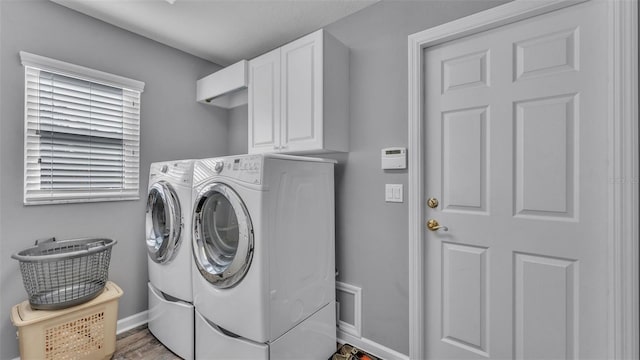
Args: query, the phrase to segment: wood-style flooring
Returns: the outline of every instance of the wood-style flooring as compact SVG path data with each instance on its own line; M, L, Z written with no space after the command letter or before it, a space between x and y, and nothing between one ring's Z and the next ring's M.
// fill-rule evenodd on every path
M141 326L117 335L116 340L116 350L111 360L180 360L181 358L171 352L150 333L146 325ZM335 354L344 354L334 356L333 359L349 359L352 347L349 345L345 345ZM383 360L370 354L361 351L357 349L354 352L359 360L363 355L367 355L368 359L375 360Z
M116 349L112 359L115 360L179 360L181 358L171 352L150 333L146 325L144 325L125 332L116 336Z

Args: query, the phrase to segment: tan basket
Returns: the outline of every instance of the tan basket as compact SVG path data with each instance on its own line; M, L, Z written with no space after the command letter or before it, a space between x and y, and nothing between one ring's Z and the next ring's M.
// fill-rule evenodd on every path
M72 307L60 310L33 310L27 300L14 306L11 313L11 320L18 329L19 347L22 360L35 359L75 360L84 359L109 359L115 351L115 344L118 300L124 292L114 283L108 280L102 293L91 301Z

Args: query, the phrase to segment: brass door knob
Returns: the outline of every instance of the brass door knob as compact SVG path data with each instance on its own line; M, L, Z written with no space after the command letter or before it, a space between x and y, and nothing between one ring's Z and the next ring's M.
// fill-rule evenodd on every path
M443 231L448 231L448 228L445 226L441 226L436 219L429 219L427 222L427 228L432 231L442 230Z

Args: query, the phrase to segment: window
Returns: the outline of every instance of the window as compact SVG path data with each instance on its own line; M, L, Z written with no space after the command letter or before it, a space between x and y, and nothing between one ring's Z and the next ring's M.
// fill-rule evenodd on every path
M28 205L34 204L139 199L140 96L145 83L20 51L25 71L25 140L24 203Z

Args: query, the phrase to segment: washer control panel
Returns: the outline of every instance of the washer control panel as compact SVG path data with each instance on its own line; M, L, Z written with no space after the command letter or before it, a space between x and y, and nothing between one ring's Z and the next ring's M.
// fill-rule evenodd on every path
M193 160L178 160L180 161L161 163L152 163L150 167L149 179L150 177L149 185L156 181L155 178L162 178L166 180L169 180L175 183L183 183L190 186L191 182Z

